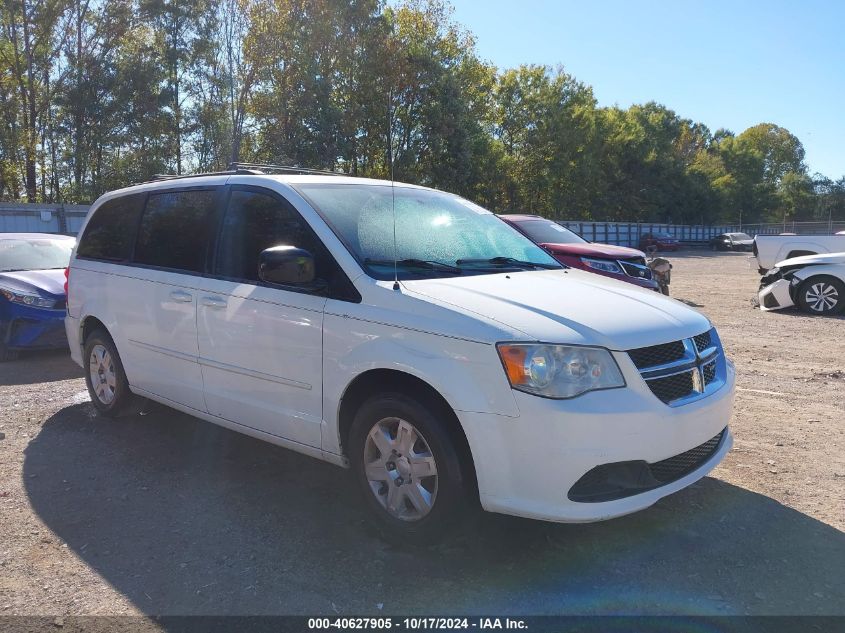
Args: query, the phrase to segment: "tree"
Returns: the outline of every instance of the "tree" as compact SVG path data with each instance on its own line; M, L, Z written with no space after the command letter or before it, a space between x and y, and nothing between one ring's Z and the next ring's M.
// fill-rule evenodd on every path
M43 146L47 116L53 92L62 79L50 78L67 32L62 23L65 16L65 6L61 0L48 0L32 3L27 0L8 0L0 9L3 30L4 44L0 49L3 65L10 73L10 80L14 82L17 94L6 102L11 106L19 108L20 122L15 122L14 136L16 145L22 146L24 181L27 200L34 203L38 197L37 168L39 142Z
M186 132L183 109L185 101L194 87L191 82L195 79L188 74L197 63L201 64L206 61L205 55L209 46L208 37L213 30L207 25L213 18L211 0L140 0L141 15L151 23L157 32L167 73L167 98L172 124L172 138L176 173L181 175L183 166L183 143Z
M803 162L805 154L804 148L799 139L784 128L771 123L761 123L746 130L737 137L738 141L748 148L759 153L763 158L764 178L771 184L776 186L787 173L792 172L799 174L807 173Z

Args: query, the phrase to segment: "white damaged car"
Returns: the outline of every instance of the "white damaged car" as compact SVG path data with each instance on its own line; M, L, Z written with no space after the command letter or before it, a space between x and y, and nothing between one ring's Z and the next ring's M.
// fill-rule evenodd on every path
M773 311L796 305L805 312L812 314L831 315L841 313L845 307L845 252L825 254L800 256L780 261L761 278L760 290L758 294L760 309L764 311Z

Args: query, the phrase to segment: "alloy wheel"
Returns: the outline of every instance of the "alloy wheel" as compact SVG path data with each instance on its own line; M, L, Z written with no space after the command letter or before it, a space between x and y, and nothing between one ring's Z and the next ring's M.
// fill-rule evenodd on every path
M114 402L117 382L113 359L104 345L98 344L92 348L89 363L89 372L92 388L96 396L101 403L105 405L109 405Z
M389 417L376 422L371 429L364 446L364 468L369 487L379 502L391 516L404 521L418 521L430 513L436 500L438 479L436 463L428 443L416 427L404 419Z
M820 312L827 312L832 310L839 304L839 294L836 288L831 284L824 282L818 282L811 285L805 292L805 297L806 303L813 311Z

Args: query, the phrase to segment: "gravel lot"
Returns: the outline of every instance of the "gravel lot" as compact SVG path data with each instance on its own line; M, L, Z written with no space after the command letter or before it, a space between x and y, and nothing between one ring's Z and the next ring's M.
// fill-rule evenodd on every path
M684 253L674 257L673 295L707 314L719 328L729 354L738 363L739 387L734 418L735 448L712 476L636 515L599 524L554 525L494 515L481 516L476 534L422 550L401 550L386 545L369 532L350 482L344 470L227 431L156 405L112 423L93 416L80 370L64 354L37 354L0 366L0 527L0 615L155 614L531 614L535 613L714 614L845 614L845 435L844 319L812 318L794 312L762 314L749 304L759 278L741 254Z

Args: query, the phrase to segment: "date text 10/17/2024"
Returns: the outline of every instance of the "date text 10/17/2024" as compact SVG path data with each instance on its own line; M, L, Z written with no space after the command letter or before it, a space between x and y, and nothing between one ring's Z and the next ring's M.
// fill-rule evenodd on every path
M422 617L400 618L384 617L380 618L308 618L308 630L344 629L349 630L357 629L372 630L510 630L523 630L528 628L524 620L508 618L489 617L469 618Z

